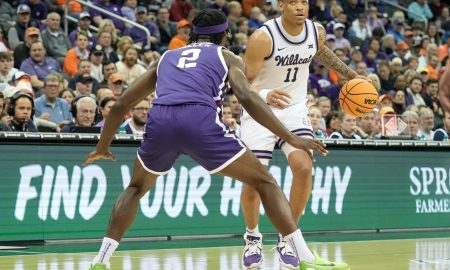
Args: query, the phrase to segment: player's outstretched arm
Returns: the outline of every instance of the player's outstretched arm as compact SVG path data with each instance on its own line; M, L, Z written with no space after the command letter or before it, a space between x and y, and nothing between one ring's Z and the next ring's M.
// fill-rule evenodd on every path
M108 150L114 136L117 130L122 123L123 118L126 113L130 111L131 108L151 93L155 91L157 75L156 74L157 63L156 63L150 67L148 71L134 81L132 85L128 89L114 104L109 113L107 118L99 141L96 147L96 150L90 153L83 162L83 164L88 164L100 159L108 159L115 160L115 158Z
M445 70L441 77L439 84L439 95L440 101L445 111L449 112L450 114L450 56L445 67Z
M229 82L234 93L242 105L253 118L259 123L290 144L295 148L305 150L310 156L313 159L309 150L313 150L317 152L321 155L326 155L328 152L324 149L325 145L321 142L316 140L310 140L298 137L285 128L282 123L278 120L269 107L258 95L250 89L250 86L244 74L244 66L243 61L228 50L223 50L223 56L229 68L229 74L228 76Z
M336 71L342 75L348 80L356 78L366 79L367 80L371 80L363 76L358 75L355 71L350 68L335 55L334 52L325 45L326 37L326 32L323 26L315 22L315 26L318 31L318 51L314 57L323 65L328 68Z

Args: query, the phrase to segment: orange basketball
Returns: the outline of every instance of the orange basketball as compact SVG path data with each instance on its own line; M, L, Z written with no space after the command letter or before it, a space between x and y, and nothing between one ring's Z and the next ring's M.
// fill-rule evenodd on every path
M369 82L365 80L361 79L352 79L344 84L339 94L339 102L342 109L349 114L354 115L352 116L360 117L367 113L372 112L377 105L378 93L374 86Z

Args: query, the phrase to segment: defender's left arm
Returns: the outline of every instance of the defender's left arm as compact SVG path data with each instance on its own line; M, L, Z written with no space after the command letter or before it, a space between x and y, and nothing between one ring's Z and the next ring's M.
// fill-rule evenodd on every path
M317 60L323 65L328 68L336 71L342 75L349 80L359 77L357 78L367 79L366 77L358 75L355 71L351 69L334 54L334 52L325 45L326 39L326 32L323 26L317 23L314 23L316 28L318 32L318 50L315 56L316 61Z

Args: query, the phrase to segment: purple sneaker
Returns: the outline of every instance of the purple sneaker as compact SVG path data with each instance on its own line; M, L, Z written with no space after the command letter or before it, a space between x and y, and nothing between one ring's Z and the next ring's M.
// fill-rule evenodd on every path
M279 237L276 249L279 255L279 260L282 266L287 268L290 269L298 269L299 261L296 255L290 246L284 241L279 238L281 237Z
M244 269L249 269L258 267L262 264L263 260L262 251L262 235L256 236L250 235L247 233L244 234L245 245L242 260L243 258L243 265Z

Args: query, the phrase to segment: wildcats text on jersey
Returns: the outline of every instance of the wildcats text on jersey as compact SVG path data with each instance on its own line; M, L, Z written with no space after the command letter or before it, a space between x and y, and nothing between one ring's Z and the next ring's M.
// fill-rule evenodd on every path
M292 54L283 56L278 55L275 57L275 61L277 61L276 67L277 66L286 66L302 64L306 64L310 63L313 57L313 55L311 55L307 58L303 58L298 55L300 54Z

